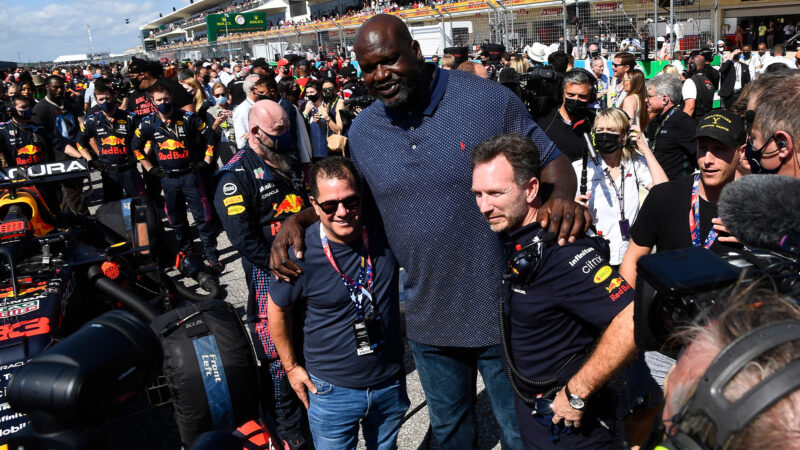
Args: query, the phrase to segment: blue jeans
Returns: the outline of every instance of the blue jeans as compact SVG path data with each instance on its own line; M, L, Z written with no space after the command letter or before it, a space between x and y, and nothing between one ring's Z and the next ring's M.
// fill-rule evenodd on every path
M458 348L436 347L414 342L409 339L408 343L411 350L426 398L433 434L442 450L461 450L473 448L475 437L474 417L472 399L475 391L474 374L476 369L480 372L487 390L494 415L501 428L501 442L503 450L522 449L521 438L514 407L514 396L510 383L505 374L502 353L499 345L476 348Z
M354 389L336 386L309 374L312 381L317 388L317 394L309 393L308 419L316 450L353 449L357 448L359 421L362 426L367 449L392 450L397 448L397 437L404 416L410 405L406 390L405 377L401 375L397 378L371 388L363 389Z

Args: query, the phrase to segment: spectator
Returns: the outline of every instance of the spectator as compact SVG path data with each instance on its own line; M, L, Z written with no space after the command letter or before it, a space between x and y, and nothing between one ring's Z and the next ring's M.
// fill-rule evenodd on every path
M291 153L295 155L303 166L304 174L307 172L311 159L312 150L304 118L296 106L300 95L300 88L296 80L292 77L284 77L278 84L278 92L280 96L278 103L283 109L287 115L289 122L289 132L292 137L291 141Z
M368 448L394 448L403 418L410 404L406 391L403 363L403 345L400 325L398 265L389 247L375 210L363 208L358 174L350 161L340 157L330 157L316 163L310 173L310 201L320 219L306 230L304 259L293 259L305 272L294 283L270 282L269 321L273 339L292 387L308 410L309 424L316 448L356 449L360 425ZM293 351L298 343L293 339L291 326L293 310L300 310L303 320L303 359Z
M795 67L791 60L787 59L785 56L785 49L783 45L775 45L772 49L771 54L766 56L764 63L765 71L771 66L775 64L780 64L785 66L790 69L795 69Z
M328 121L330 117L325 106L322 94L322 84L316 80L311 80L306 84L305 95L307 101L304 107L303 115L309 126L309 135L312 151L312 161L316 161L328 156L329 150L326 139L329 133Z
M457 70L464 71L485 79L489 79L489 75L484 65L476 62L470 61L465 61L458 66Z
M199 83L196 78L192 77L179 82L192 97L196 113L201 117L205 119L207 110L212 106L214 106L214 103L210 101L206 94L205 90Z
M757 79L759 75L761 75L766 67L765 63L769 56L766 52L767 47L765 43L759 42L758 46L758 50L756 54L752 56L749 65L751 81Z
M219 157L222 167L228 162L238 150L236 146L235 133L233 121L233 112L230 108L230 96L224 84L218 83L212 87L212 92L214 96L214 105L207 109L206 114L206 122L217 135L219 138L214 154Z
M517 54L512 57L509 67L513 68L518 74L522 74L527 73L530 69L530 64L524 56Z
M449 54L444 54L446 55L443 55L440 62L441 64L441 68L447 70L453 70L455 67L455 58L453 55Z
M597 93L597 100L590 105L591 109L598 111L606 107L606 97L608 93L609 85L609 79L603 72L603 68L605 65L602 58L596 57L591 59L591 73L596 77Z
M612 62L613 76L611 91L612 101L615 107L621 107L623 101L627 93L624 89L624 78L625 74L634 70L636 67L635 55L627 52L621 52L616 55Z
M646 128L649 122L649 116L645 100L647 94L645 86L646 83L644 73L640 71L633 71L625 73L623 85L625 89L626 95L621 108L628 116L631 121L631 126L636 126L642 129Z
M671 181L694 172L696 148L692 141L695 131L696 122L678 107L681 102L681 82L679 78L669 74L660 74L647 81L647 101L648 112L657 114L651 127L653 134L648 137L651 143L651 148L659 163Z
M248 130L248 120L249 110L256 101L267 99L267 93L266 89L259 90L255 85L262 77L255 74L249 76L244 80L243 89L247 94L246 99L233 110L233 118L236 140L237 148L242 149L247 142Z
M549 54L547 59L548 64L552 67L555 72L559 74L563 74L567 72L569 63L569 58L567 54L562 51L556 51Z
M561 104L558 108L536 121L542 129L558 148L572 161L576 161L581 158L586 150L586 144L583 134L589 131L594 117L589 105L594 102L593 91L595 83L594 76L584 69L576 69L566 74L562 83ZM585 122L584 128L574 129L581 122Z
M639 210L639 187L649 190L656 185L669 180L650 149L638 126L630 126L627 116L619 108L610 108L598 112L593 129L594 145L601 158L599 166L589 157L572 163L581 186L588 186L585 195L578 190L577 200L587 206L592 215L595 228L610 244L610 255L609 262L615 270L619 268L630 240L630 226L635 223ZM626 143L629 138L634 142L630 147Z
M712 80L706 74L706 61L703 55L697 54L691 59L697 69L692 69L691 64L685 81L682 88L683 106L682 110L689 116L696 119L700 119L707 113L713 109L714 95L716 87Z
M680 77L680 73L677 68L673 65L668 65L663 67L662 72L662 73L674 75L676 77Z
M728 60L724 62L720 68L721 82L719 94L726 109L730 110L742 91L750 81L750 76L748 68L739 58L742 52L738 49L734 49Z
M600 55L600 49L598 45L593 43L588 46L587 58L584 61L585 67L591 67L594 71L594 61L597 57L601 60L602 68L602 73L607 79L610 75L608 66L608 62L605 58Z

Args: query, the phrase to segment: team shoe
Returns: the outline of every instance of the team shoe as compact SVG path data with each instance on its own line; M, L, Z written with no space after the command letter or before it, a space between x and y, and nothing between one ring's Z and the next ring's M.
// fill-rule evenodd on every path
M206 264L214 275L217 275L221 274L224 270L225 266L224 265L221 261L217 260L206 260Z

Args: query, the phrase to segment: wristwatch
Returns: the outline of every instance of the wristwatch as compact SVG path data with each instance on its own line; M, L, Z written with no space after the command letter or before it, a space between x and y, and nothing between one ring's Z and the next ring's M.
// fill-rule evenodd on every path
M580 397L571 393L568 388L568 384L565 384L564 390L566 395L568 399L569 404L573 409L581 411L586 407L586 401Z

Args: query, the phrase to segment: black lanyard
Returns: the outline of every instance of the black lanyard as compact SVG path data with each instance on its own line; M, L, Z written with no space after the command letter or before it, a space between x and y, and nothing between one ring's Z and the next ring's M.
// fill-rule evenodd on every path
M657 140L664 126L668 120L673 114L677 109L677 106L674 106L672 110L668 113L664 120L661 123L657 129L655 134L653 138L652 151L654 154L656 148Z
M621 184L620 188L618 188L611 175L609 168L607 166L603 169L605 174L607 178L611 184L615 192L619 202L621 220L625 220L624 201L624 179L625 175L624 170L624 166L620 164Z

